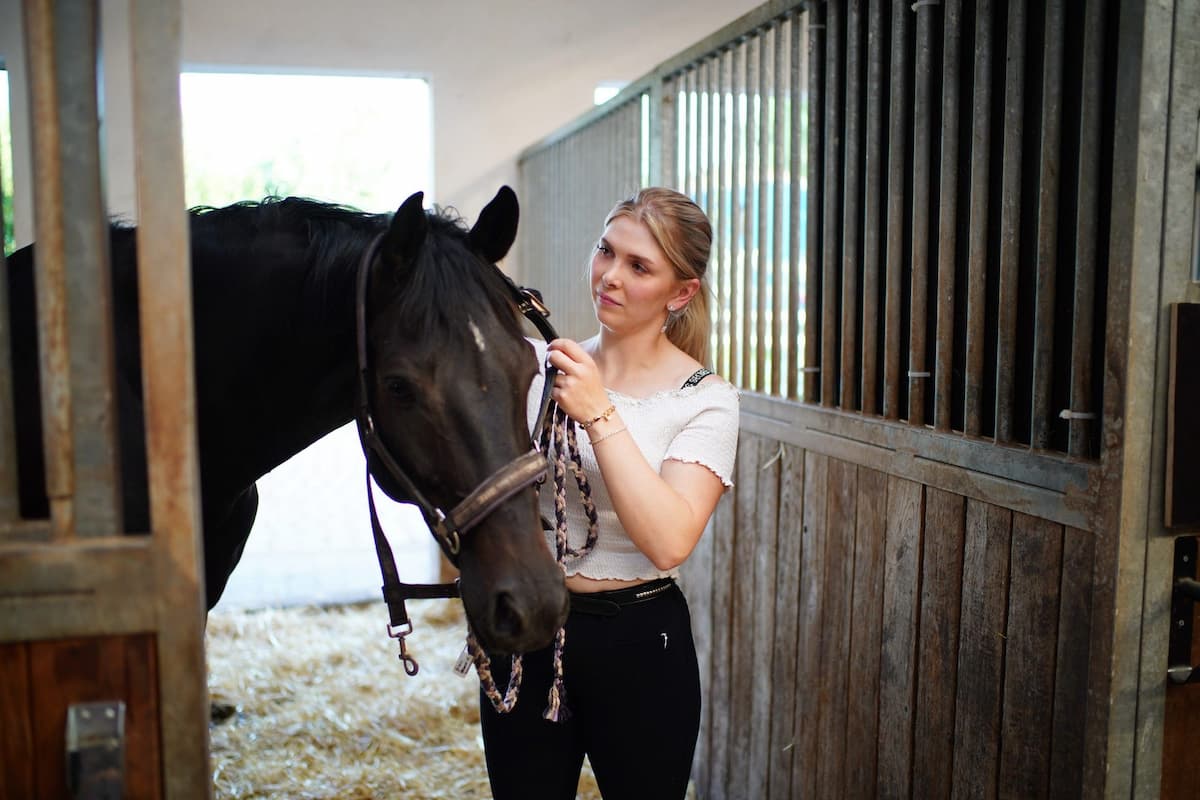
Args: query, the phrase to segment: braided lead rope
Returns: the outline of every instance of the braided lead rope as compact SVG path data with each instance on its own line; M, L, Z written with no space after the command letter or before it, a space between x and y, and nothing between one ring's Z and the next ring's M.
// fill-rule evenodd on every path
M560 565L565 563L566 556L581 557L592 550L598 538L598 519L589 483L583 470L576 434L576 425L557 404L552 414L548 414L543 429L539 435L539 449L548 454L553 446L554 462L556 560ZM522 655L512 655L510 679L506 691L502 697L491 673L489 657L479 645L468 625L467 645L484 693L498 713L508 713L516 706L522 674ZM568 467L574 476L588 523L588 533L584 544L578 551L568 545L565 505L566 489L566 474ZM567 720L570 711L564 706L565 692L563 677L563 652L565 645L565 627L560 627L556 634L553 655L554 680L548 694L548 705L543 714L544 718L551 721ZM540 486L535 485L535 491L540 491Z
M578 446L576 425L572 422L564 426L569 458L567 465L575 478L582 506L588 521L588 533L584 546L578 550L568 547L567 553L577 558L587 555L595 546L598 536L598 518L594 503L591 497L591 488L583 468ZM556 481L556 506L558 495L563 495L565 505L565 486L560 486ZM564 516L563 524L564 539L566 524Z
M515 707L523 674L522 659L519 654L511 656L510 675L505 693L502 697L490 669L490 659L476 641L473 631L468 624L467 644L484 692L498 713L508 713Z

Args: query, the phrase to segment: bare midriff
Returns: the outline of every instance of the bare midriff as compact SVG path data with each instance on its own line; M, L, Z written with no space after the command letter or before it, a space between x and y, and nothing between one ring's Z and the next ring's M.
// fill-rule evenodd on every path
M567 576L565 582L569 591L582 594L622 589L647 583L646 579L627 580L617 579L596 579L578 575Z

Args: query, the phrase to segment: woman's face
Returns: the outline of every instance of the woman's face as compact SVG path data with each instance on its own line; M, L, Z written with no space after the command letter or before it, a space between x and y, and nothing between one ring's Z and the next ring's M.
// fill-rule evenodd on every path
M617 216L605 229L593 253L591 264L591 287L598 320L607 328L624 331L650 325L660 329L666 317L668 303L680 310L694 290L690 289L689 282L678 278L673 267L645 224L626 216Z

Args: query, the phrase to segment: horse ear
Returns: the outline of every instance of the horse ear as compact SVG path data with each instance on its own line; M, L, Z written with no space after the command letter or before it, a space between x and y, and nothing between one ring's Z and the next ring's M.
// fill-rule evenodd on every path
M500 261L507 253L515 240L519 214L519 207L516 195L510 187L503 185L498 191L495 197L484 207L469 234L469 241L472 248L486 260L492 263Z
M382 254L395 267L406 267L411 265L422 245L428 229L428 222L423 206L423 192L419 191L411 195L399 208L391 220L388 231L382 244Z

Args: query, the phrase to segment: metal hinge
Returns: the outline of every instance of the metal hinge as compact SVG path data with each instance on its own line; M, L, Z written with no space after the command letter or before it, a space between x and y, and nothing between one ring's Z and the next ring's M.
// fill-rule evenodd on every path
M67 711L66 742L67 785L73 800L120 800L123 796L124 773L125 703L118 700L72 704Z
M1200 601L1200 585L1195 578L1198 546L1196 537L1185 536L1176 539L1170 624L1168 662L1168 679L1175 684L1200 682L1200 667L1191 664L1192 650L1193 624L1196 603Z

